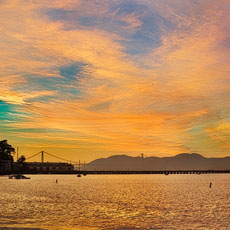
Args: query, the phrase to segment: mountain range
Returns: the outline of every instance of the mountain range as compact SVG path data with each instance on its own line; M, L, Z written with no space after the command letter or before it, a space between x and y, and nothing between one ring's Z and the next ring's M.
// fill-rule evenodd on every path
M167 157L135 157L124 155L117 155L111 156L107 158L103 158L97 159L87 164L86 167L87 170L230 170L230 158L229 156L221 158L207 158L197 153L182 153L175 156Z

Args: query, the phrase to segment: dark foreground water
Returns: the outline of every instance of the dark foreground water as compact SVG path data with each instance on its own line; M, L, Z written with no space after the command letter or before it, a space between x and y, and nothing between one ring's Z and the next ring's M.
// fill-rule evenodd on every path
M89 175L84 177L78 178L74 175L31 175L32 180L9 180L8 177L0 177L0 229L16 229L20 228L57 230L74 229L130 230L141 229L164 229L168 230L173 229L177 230L182 229L187 230L191 229L226 230L230 230L230 175L116 175ZM210 182L214 183L211 189L208 187ZM59 181L55 183L57 177Z

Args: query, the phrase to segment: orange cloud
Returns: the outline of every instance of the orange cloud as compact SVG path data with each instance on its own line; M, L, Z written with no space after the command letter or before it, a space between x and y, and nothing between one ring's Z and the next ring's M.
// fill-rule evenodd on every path
M223 120L218 122L215 127L211 127L207 128L207 130L212 140L221 148L226 149L230 149L230 123Z
M19 129L14 133L21 138L34 139L27 147L35 148L37 139L39 146L50 148L74 148L81 145L81 150L93 152L106 152L128 153L145 151L151 154L177 153L183 151L192 151L196 149L187 143L193 138L189 131L201 123L205 129L209 127L209 122L217 120L215 113L221 113L218 105L223 98L222 94L228 97L229 87L228 81L229 66L227 62L226 50L220 45L228 36L224 28L226 24L223 20L223 12L221 8L215 9L213 4L203 3L198 6L192 5L188 13L181 13L180 4L190 4L182 2L162 4L155 2L148 3L149 8L167 18L176 27L166 31L162 21L158 24L162 26L161 43L158 48L149 47L149 54L133 56L127 53L122 41L126 39L115 32L111 33L100 28L85 27L76 22L77 27L73 29L66 29L65 24L61 20L53 22L42 11L48 8L74 9L79 12L82 6L81 1L29 1L22 6L22 1L17 0L1 1L0 6L1 33L0 42L1 53L0 62L0 100L14 104L21 105L20 111L32 113L21 121L8 124L11 128ZM65 86L81 91L81 95L76 99L64 94L59 95L55 89L46 89L39 91L34 89L29 92L24 92L22 85L30 84L29 80L35 75L42 79L53 78L61 78L58 67L77 62L85 64L81 73L83 77L77 78ZM128 24L127 29L131 33L142 26L142 22L136 13L131 13L116 18ZM216 136L212 133L220 133L217 139L224 143L212 151L220 151L228 145L224 137L225 131L209 129L210 135L208 142ZM52 95L57 97L49 101L41 102L32 99ZM108 14L109 4L105 4L101 9L96 3L92 3L98 6L101 12ZM89 8L86 13L91 15L100 14L93 8ZM58 134L54 136L50 130L60 130ZM37 133L37 128L49 130ZM57 144L51 141L63 141ZM25 128L31 131L25 132Z

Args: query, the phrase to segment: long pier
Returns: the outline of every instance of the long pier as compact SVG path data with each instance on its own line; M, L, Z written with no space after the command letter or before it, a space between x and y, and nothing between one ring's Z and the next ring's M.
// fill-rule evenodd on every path
M147 170L135 171L129 170L131 171L117 171L113 170L109 171L108 170L104 171L100 171L94 170L96 171L74 171L78 174L88 174L92 175L108 174L162 174L166 175L173 174L225 174L230 173L230 170L163 170L153 171Z
M137 171L131 170L125 171L127 170L107 170L103 171L99 170L89 171L84 170L64 171L48 171L50 170L42 171L35 171L29 170L31 171L11 171L3 173L0 173L0 175L4 175L17 174L19 173L24 174L68 174L95 175L112 175L139 174L160 174L164 175L175 174L199 174L197 175L204 174L226 174L230 173L230 170L157 170L153 171L147 170L143 170Z

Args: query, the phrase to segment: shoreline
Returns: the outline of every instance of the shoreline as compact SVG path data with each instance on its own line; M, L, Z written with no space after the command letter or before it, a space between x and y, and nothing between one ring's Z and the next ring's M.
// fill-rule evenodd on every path
M66 174L73 175L71 174L91 175L107 175L114 174L118 175L133 174L162 174L166 175L173 174L198 174L196 175L205 174L229 174L230 170L155 170L157 171L149 170L98 170L82 171L74 170L76 171L68 172L64 171L54 172L45 171L41 172L29 171L15 171L3 173L0 174L0 176L16 174L24 174L39 175L43 175L51 174L49 175L55 174L53 175L62 174Z

